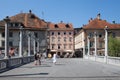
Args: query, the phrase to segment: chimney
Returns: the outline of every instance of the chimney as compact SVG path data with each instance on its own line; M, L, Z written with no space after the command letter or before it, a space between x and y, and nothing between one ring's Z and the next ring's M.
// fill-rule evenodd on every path
M94 19L90 18L89 23Z
M30 9L29 11L30 15L32 12Z
M60 23L63 23L63 21L60 21Z
M97 19L100 19L100 12L97 16Z
M115 23L115 21L111 21L113 22L114 25Z

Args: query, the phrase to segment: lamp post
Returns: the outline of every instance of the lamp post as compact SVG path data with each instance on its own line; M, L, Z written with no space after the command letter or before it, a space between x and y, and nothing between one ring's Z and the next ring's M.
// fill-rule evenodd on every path
M9 52L8 54L9 50L9 38L8 40L9 36L9 29L8 29L10 21L9 17L8 16L4 19L5 23L5 58L4 56L5 59L9 58Z
M23 47L22 48L23 42L23 38L22 40L23 36L23 26L20 25L20 36L19 49L19 57L22 57Z
M95 55L95 60L96 62L97 52L97 34L98 33L94 32L95 36L94 38L95 44L94 49L95 47L95 54L94 57Z
M105 26L104 30L105 28L105 55L104 59L107 64L108 52L108 26Z

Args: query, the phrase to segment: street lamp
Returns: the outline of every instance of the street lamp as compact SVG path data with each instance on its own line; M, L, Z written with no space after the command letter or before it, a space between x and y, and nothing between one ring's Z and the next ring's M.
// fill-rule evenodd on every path
M9 52L8 54L9 50L9 38L8 40L9 36L9 29L8 29L10 21L9 16L8 16L4 19L5 23L5 58L4 56L5 59L9 58Z
M105 29L105 57L104 58L106 63L107 63L108 53L108 26L105 26L104 31Z

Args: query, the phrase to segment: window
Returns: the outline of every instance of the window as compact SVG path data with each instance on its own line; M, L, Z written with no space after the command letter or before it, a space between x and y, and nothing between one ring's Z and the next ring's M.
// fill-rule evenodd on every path
M52 49L54 49L54 44L52 44Z
M64 32L64 35L66 35L66 32Z
M64 37L64 42L66 42L66 37Z
M99 42L99 47L102 48L103 48L104 44L104 42Z
M33 33L35 34L35 38L38 38L38 33Z
M90 47L93 47L93 42L90 42Z
M69 32L69 36L70 35L73 33Z
M52 35L54 35L54 32L52 32Z
M58 44L58 49L60 49L60 44Z
M70 28L69 24L66 24L66 28Z
M13 33L11 32L9 32L9 37L13 37Z
M116 36L116 34L115 33L112 34L113 36L114 39Z
M66 44L64 44L64 49L66 49Z
M2 41L2 47L6 46L5 45L5 41Z
M72 42L72 37L69 37L69 41Z
M69 49L73 48L72 47L71 43L70 45L69 43Z
M5 32L2 32L2 37L5 37Z
M94 34L93 33L89 33L89 37L92 38L93 38Z
M102 33L100 33L99 36L100 39L102 37Z
M58 35L60 35L60 32L58 32Z
M11 46L13 46L13 42L11 41L9 41L9 46L13 47Z
M52 42L54 42L55 38L53 36L52 38Z
M58 28L58 26L59 25L55 24L55 28Z
M58 37L58 41L59 43L61 38L59 37Z

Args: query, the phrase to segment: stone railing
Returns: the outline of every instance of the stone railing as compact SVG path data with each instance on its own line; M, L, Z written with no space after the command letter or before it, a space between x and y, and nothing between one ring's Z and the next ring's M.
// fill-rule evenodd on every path
M102 62L105 63L109 64L118 65L120 66L120 57L112 57L108 56L106 61L104 56L95 56L97 57L93 56L86 56L83 58L88 59L94 61Z
M25 64L29 63L34 61L34 56L31 56L27 57L20 57L16 58L4 59L0 60L0 73L11 69L22 65Z

